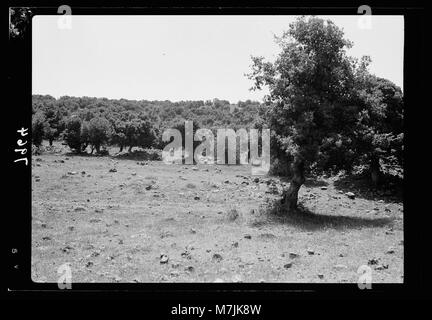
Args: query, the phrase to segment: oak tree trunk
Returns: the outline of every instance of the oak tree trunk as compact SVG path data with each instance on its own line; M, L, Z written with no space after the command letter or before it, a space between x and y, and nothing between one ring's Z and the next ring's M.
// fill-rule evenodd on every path
M298 199L298 194L300 187L304 184L305 180L304 173L304 162L302 159L296 158L291 165L291 169L292 177L289 188L286 191L284 195L283 202L287 212L291 212L297 209Z
M380 170L379 158L375 156L373 156L371 160L370 167L371 180L375 186L378 186L380 178L381 173Z

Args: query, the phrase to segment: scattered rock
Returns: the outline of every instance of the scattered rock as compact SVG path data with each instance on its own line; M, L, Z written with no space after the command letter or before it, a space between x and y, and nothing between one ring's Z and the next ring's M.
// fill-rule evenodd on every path
M238 242L234 242L232 245L233 247L238 248L239 244Z
M117 169L113 168L108 171L110 172L117 172Z
M195 234L196 234L196 230L192 228L190 229L190 233Z
M310 249L307 249L307 253L310 255L314 255L315 254L314 250Z
M286 263L284 266L285 269L288 269L292 267L292 263L290 262L291 263Z
M162 239L164 238L171 237L173 236L171 232L169 231L163 231L162 233L161 231L160 238Z
M318 278L321 279L325 278L324 277L324 275L322 274L318 274Z
M160 262L161 264L165 264L167 263L169 259L167 255L165 254L161 254L160 258Z
M348 192L344 194L346 195L346 196L351 199L355 199L355 194L351 192Z
M386 265L379 265L374 268L376 270L381 270L388 269L389 265L388 264Z
M212 260L214 262L220 262L224 259L223 258L220 254L216 253L214 255L213 253Z
M395 252L394 248L390 247L386 252L386 254L394 254Z
M324 190L326 190L329 189L325 186L323 186L319 189Z
M181 253L181 255L182 257L190 260L192 258L190 252L188 252L187 250Z
M373 258L368 260L368 265L377 265L379 261L379 258Z
M200 197L199 196L195 196L194 199L195 200L200 200Z
M289 253L289 258L293 259L299 257L299 254L292 252Z
M66 246L63 248L61 248L61 251L65 253L68 253L72 250L74 249L72 247L67 245L68 246Z
M185 271L190 272L194 272L195 270L193 266L187 266L185 269Z
M253 237L249 234L245 234L244 237L246 239L250 239Z
M170 275L174 277L178 277L180 275L179 271L175 270L171 271Z
M84 211L87 210L83 207L82 207L78 206L80 207L75 207L74 210L76 212Z

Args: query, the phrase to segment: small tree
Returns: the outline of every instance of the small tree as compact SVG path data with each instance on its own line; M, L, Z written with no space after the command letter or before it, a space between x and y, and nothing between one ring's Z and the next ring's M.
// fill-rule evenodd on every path
M41 112L36 112L32 118L32 139L33 143L36 147L40 147L43 141L46 123L46 119L43 113Z
M148 148L152 146L155 139L155 134L153 130L150 122L143 118L138 118L138 117L130 120L126 122L125 131L126 143L129 147L128 152L131 152L134 146L139 146L144 148Z
M126 131L126 123L120 119L114 119L112 120L113 126L113 131L111 137L111 144L119 146L119 152L122 152L124 147L127 143L125 131Z
M53 103L49 103L45 108L44 115L45 113L46 121L44 132L45 137L49 142L50 146L52 146L54 140L58 138L60 134L63 129L62 115L59 109L58 111L57 106Z
M90 128L89 121L84 120L81 124L81 132L80 136L81 146L81 151L84 152L90 143ZM91 153L93 153L94 147L92 147L92 149Z
M89 143L95 148L97 153L100 153L100 149L102 145L107 144L112 134L112 130L110 122L106 119L102 117L97 117L90 120L89 125Z
M82 122L80 118L78 116L74 115L67 120L66 124L66 128L64 134L64 139L65 141L71 149L72 150L76 152L81 152L82 150L82 137L81 132Z

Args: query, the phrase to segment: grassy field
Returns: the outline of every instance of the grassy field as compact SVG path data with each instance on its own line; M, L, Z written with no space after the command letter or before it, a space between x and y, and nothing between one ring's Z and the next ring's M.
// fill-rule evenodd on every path
M57 268L67 262L72 268L72 282L349 282L358 282L357 270L362 264L372 267L372 282L403 282L403 207L400 199L392 194L377 194L350 181L334 178L307 181L300 191L299 198L304 213L286 216L275 206L283 187L289 184L276 177L253 177L248 166L166 165L159 161L141 161L123 158L69 155L61 152L33 156L32 181L32 279L37 282L58 282ZM348 191L356 193L355 199L351 199L344 194Z

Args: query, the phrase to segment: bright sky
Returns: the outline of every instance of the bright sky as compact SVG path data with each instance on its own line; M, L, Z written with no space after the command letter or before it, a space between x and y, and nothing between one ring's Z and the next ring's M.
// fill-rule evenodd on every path
M228 100L233 103L246 99L261 100L266 91L250 92L252 83L244 74L250 72L251 56L263 56L272 60L280 50L274 42L273 34L280 35L296 17L292 16L85 16L72 16L71 29L59 29L57 16L37 16L33 18L33 77L33 94L49 94L58 98L63 95L134 99L139 100L204 100L216 98ZM344 29L346 37L355 43L349 54L353 56L371 55L372 61L370 71L378 76L389 79L399 86L403 86L403 65L404 25L403 16L378 16L372 15L372 29L363 29L358 26L359 16L325 16Z

